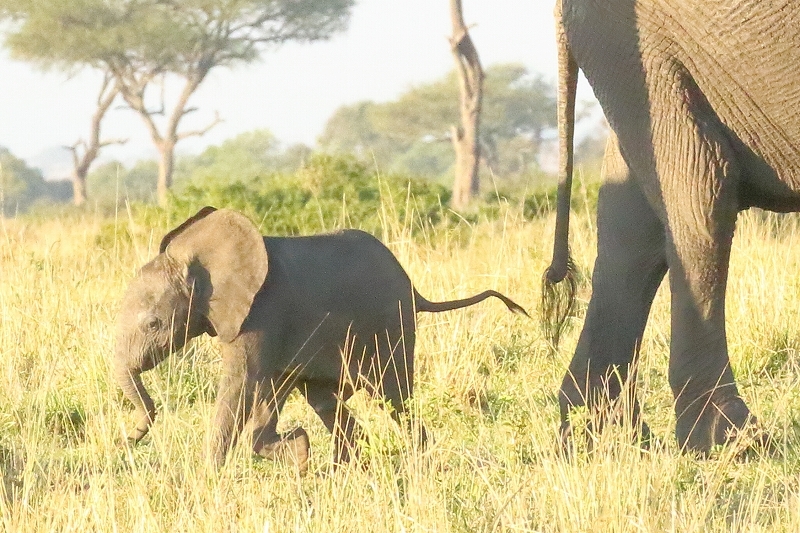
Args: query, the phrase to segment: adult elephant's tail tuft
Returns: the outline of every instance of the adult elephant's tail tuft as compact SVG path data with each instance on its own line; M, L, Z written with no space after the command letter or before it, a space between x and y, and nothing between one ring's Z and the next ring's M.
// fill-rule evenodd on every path
M560 338L566 328L567 320L572 314L575 306L577 287L577 278L575 266L570 256L566 263L566 268L560 272L556 272L552 264L543 274L540 310L541 321L544 335L554 349L558 348Z

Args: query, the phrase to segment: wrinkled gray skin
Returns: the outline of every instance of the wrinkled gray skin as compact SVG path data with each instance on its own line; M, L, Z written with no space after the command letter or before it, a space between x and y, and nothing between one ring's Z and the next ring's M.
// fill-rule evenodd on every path
M521 307L493 290L462 300L434 303L421 297L392 253L372 235L354 230L307 237L262 237L252 223L240 213L206 207L163 238L159 255L143 267L126 291L119 318L114 373L127 398L135 405L139 422L128 438L138 442L147 432L157 411L142 383L141 373L154 367L189 339L205 333L219 337L224 371L217 396L212 453L219 466L248 420L254 420L253 451L272 458L287 450L304 470L309 441L302 428L283 438L276 433L277 416L289 392L297 387L334 435L335 465L350 459L356 425L344 403L359 387L387 399L397 420L405 410L405 402L413 393L415 311L437 312L469 306L491 296L499 297L512 311L525 313Z
M730 250L738 212L753 206L783 213L800 209L800 3L771 0L557 0L556 15L559 42L561 175L554 260L546 278L557 283L567 271L567 238L575 84L578 67L585 73L615 134L608 145L598 207L598 253L592 279L593 291L579 343L560 390L563 435L569 436L571 408L603 396L605 387L612 399L620 395L621 381L612 375L616 369L624 380L636 363L641 338L654 295L664 275L669 272L672 323L669 380L675 399L677 440L684 447L704 452L754 420L738 392L729 362L725 328L725 298ZM629 415L638 418L638 403Z

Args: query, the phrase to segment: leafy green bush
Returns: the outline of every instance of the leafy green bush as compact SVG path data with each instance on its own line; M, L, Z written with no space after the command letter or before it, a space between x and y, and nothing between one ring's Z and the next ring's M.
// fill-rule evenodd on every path
M548 215L555 210L557 201L557 187L543 187L526 194L522 201L523 215L526 219L532 219ZM586 182L580 182L576 179L573 183L570 202L572 210L593 212L596 211L599 190L601 182L597 180Z
M25 161L13 155L7 148L0 146L0 216L13 216L19 213L25 213L32 207L39 205L48 208L55 203L69 201L72 196L72 187L70 181L45 181L40 169L29 167Z
M242 133L217 145L209 146L200 154L193 156L184 156L178 159L173 176L175 191L180 191L182 187L189 185L204 186L207 181L217 184L248 180L277 172L295 172L312 152L311 148L301 144L284 147L272 133L264 129Z
M387 220L411 224L413 230L436 224L448 215L444 207L452 195L447 188L431 182L395 175L382 175L370 169L353 157L318 154L311 157L301 169L290 175L274 174L245 181L228 182L209 179L201 186L188 184L182 192L171 197L168 207L170 218L177 222L189 216L205 205L230 208L243 212L257 222L264 233L286 235L326 231L341 227L357 227L373 233L379 233Z
M235 180L228 174L216 178L210 175L197 182L191 182L175 189L165 208L134 201L127 205L123 224L110 221L102 226L94 243L105 249L145 242L177 225L206 205L240 211L256 223L263 234L284 235L311 234L346 227L357 227L381 237L386 228L401 228L417 236L432 227L444 224L453 229L465 229L480 222L501 219L509 209L518 211L523 218L530 220L548 215L556 206L556 188L543 186L532 191L519 188L508 191L491 191L475 201L467 211L456 213L447 208L452 194L448 187L430 180L413 178L403 174L382 174L350 155L315 154L300 169L292 173L273 172L269 174ZM593 210L596 205L599 183L576 180L572 193L572 209L578 211ZM459 241L458 235L450 231L448 239Z
M556 186L542 186L532 191L493 191L476 200L468 211L456 214L447 207L452 194L448 187L430 180L412 178L401 174L382 174L370 169L353 156L317 154L310 157L307 163L293 174L272 173L266 176L231 182L227 176L222 179L206 179L200 184L190 184L171 197L167 210L169 223L175 225L205 205L231 208L242 212L258 223L263 233L281 235L308 234L343 227L357 227L378 235L387 223L399 223L411 227L412 233L443 223L451 225L477 223L482 220L496 220L502 216L504 206L519 206L523 217L530 220L551 214L556 204ZM600 182L596 180L587 181L575 180L571 200L572 210L595 211Z

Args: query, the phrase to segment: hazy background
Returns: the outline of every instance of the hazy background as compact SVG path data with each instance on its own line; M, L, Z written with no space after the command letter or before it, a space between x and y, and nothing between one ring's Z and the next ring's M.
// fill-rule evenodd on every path
M454 68L447 38L451 30L447 0L358 0L348 30L328 41L309 44L289 44L264 52L260 61L234 69L215 68L190 101L200 109L182 121L182 130L210 123L216 110L224 121L201 138L190 138L178 144L178 154L194 153L245 131L268 129L285 145L301 142L313 146L330 116L339 106L363 100L390 101L416 85L437 80ZM84 70L68 76L60 72L42 72L31 65L10 59L6 50L0 48L0 144L32 166L40 167L48 179L69 177L70 153L60 147L74 142L87 134L88 119L93 111L100 74ZM523 63L532 73L541 72L548 79L555 80L556 60L551 0L464 0L464 14L484 67L495 63ZM104 148L100 159L128 162L155 157L155 151L139 117L133 111L119 107L109 112L103 125L103 137L129 137L127 145ZM584 83L578 98L591 99L591 93Z

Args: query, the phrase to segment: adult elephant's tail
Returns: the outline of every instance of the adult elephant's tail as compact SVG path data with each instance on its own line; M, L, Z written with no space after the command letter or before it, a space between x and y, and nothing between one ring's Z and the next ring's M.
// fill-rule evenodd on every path
M553 259L543 276L541 310L542 324L546 338L557 347L568 318L574 306L576 290L575 268L569 253L569 231L570 201L573 167L573 146L576 92L578 75L578 65L570 51L562 17L561 1L557 1L555 11L558 57L558 118L559 140L559 182L557 192L557 204ZM563 280L566 284L559 286Z

